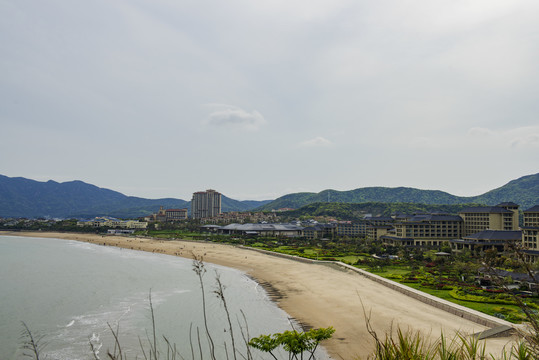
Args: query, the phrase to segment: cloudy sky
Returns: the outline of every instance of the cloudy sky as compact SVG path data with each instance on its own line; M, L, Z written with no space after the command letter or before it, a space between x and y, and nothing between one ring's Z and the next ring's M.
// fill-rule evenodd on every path
M0 0L0 175L62 182L80 180L131 195L149 198L175 197L190 200L192 192L213 188L235 199L272 199L290 192L352 189L369 186L405 186L446 191L456 195L478 195L519 177L539 172L539 2L535 0L422 0L280 0L264 1L110 0L72 1Z

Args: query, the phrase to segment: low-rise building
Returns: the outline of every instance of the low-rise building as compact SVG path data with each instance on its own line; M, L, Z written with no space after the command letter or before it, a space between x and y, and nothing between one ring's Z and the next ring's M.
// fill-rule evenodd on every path
M147 222L141 222L137 220L121 220L116 218L108 217L97 217L91 220L82 220L77 222L77 226L84 227L84 226L99 227L117 228L132 229L146 229L148 224Z
M188 219L188 208L178 209L165 209L161 206L157 213L152 214L143 218L147 221L169 222L176 221L182 221Z
M302 236L303 227L291 224L231 224L217 228L217 232L221 234L258 236L293 237L297 237Z
M484 230L474 234L465 236L460 239L454 239L450 240L452 250L458 252L467 249L473 252L479 253L487 250L494 249L501 253L508 249L508 247L513 247L522 240L522 232L519 230Z
M165 211L165 215L166 221L180 221L187 220L188 218L188 211L187 207L182 209L166 209Z

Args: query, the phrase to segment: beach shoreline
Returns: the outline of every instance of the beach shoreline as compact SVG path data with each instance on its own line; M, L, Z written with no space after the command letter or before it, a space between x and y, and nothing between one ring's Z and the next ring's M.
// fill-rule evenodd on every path
M435 340L443 330L445 336L451 338L455 333L470 334L486 330L487 328L418 301L348 270L292 260L230 245L199 241L171 240L160 240L141 237L132 237L78 233L34 232L15 232L1 231L0 235L51 238L81 241L106 246L113 246L130 249L190 258L194 255L202 257L205 262L233 268L243 271L265 288L270 298L292 317L305 326L315 328L333 326L336 330L334 337L322 344L333 359L365 359L374 349L374 342L366 327L366 321L363 309L370 315L370 323L380 336L399 325L403 330L421 331L424 335ZM499 338L487 340L487 351L497 355L513 338Z

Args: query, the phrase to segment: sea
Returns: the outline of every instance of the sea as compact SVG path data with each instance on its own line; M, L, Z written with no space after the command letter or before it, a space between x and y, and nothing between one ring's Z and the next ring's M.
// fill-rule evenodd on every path
M34 339L39 339L42 357L59 360L108 359L107 353L120 350L126 359L143 359L151 347L155 335L161 359L173 358L169 352L175 349L177 359L209 358L209 343L203 315L201 284L193 269L193 260L171 256L60 239L0 236L0 359L12 360L24 358L24 345L28 340L27 326ZM261 286L242 271L206 263L203 278L208 330L214 344L217 359L233 359L231 335L224 306L215 293L217 275L222 281L235 344L242 359L251 350L254 359L273 359L269 354L247 349L244 339L294 329L301 330L300 326L275 304ZM322 347L316 354L316 359L331 359ZM282 350L277 358L289 358Z

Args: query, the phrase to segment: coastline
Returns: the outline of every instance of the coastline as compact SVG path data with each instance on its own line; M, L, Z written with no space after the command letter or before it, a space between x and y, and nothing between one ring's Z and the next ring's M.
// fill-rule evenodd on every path
M261 253L228 245L204 242L158 240L142 238L75 233L25 232L0 232L0 235L53 238L74 240L103 245L191 258L193 253L203 257L204 261L241 270L245 272L267 290L272 299L285 311L299 322L310 327L324 327L333 326L336 330L333 338L323 343L324 347L333 358L354 359L358 357L365 359L374 349L374 343L367 331L362 305L370 316L370 323L380 336L399 325L403 330L421 331L426 337L437 339L443 329L445 337L451 338L456 332L470 334L485 330L485 327L425 304L347 270L331 268L320 264L310 264ZM487 352L497 355L512 338L487 339Z

